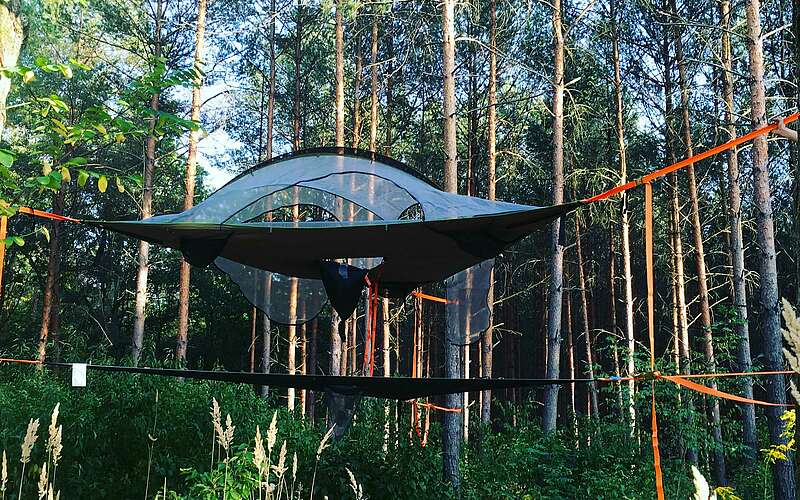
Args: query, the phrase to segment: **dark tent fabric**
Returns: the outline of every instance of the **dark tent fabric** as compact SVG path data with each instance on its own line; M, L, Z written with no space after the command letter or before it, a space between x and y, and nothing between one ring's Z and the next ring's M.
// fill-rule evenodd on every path
M258 385L266 385L274 387L304 389L322 392L330 392L347 396L363 396L399 400L403 401L418 398L456 393L515 388L543 386L576 382L588 382L589 379L562 380L558 379L467 379L345 376L270 374L259 373L192 370L96 365L87 365L87 369L96 371L134 373L189 379L207 380ZM71 367L70 363L46 363L50 367Z
M443 280L462 270L495 256L516 241L578 207L580 202L515 212L430 221L380 221L333 225L322 222L290 223L281 222L237 224L216 224L193 222L162 223L143 221L87 221L87 223L182 251L189 262L211 263L210 252L219 251L218 256L252 267L299 278L320 279L320 261L364 257L382 257L384 263L380 281L386 289L395 286L406 288Z
M189 210L173 214L165 214L138 221L82 221L92 225L179 250L188 262L199 267L213 263L237 284L245 297L277 324L302 325L321 313L328 297L343 318L352 312L366 283L357 279L339 280L334 273L323 276L323 268L344 264L369 274L370 282L378 284L378 293L385 297L403 298L416 287L446 280L448 316L458 319L461 330L448 333L448 341L460 344L473 343L489 328L488 283L495 257L510 245L580 206L583 202L541 207L485 199L444 192L402 163L373 153L341 148L321 148L282 155L244 172Z

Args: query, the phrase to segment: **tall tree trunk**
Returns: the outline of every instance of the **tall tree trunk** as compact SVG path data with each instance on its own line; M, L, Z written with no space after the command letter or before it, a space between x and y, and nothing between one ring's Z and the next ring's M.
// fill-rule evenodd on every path
M711 311L708 288L703 237L699 211L699 205L696 176L694 164L690 164L687 168L692 223L696 273L697 277L701 325L703 330L705 369L706 373L716 373L716 366L713 345ZM689 112L689 91L686 78L686 70L683 49L681 25L675 25L674 32L679 81L683 139L687 158L694 155ZM719 485L726 485L726 468L720 419L719 399L712 397L709 401L709 417L711 421L714 444L713 455L713 467L715 482ZM717 389L716 380L710 379L709 386L713 389ZM675 13L674 0L672 8Z
M634 359L635 347L633 307L633 285L630 246L630 224L628 210L628 196L626 191L622 196L621 221L621 250L623 262L623 278L625 297L625 337L627 342L626 365L626 374L629 378L634 375L636 371ZM620 167L620 184L627 183L627 160L624 125L623 93L619 47L619 38L616 15L617 0L610 0L610 13L612 25L612 56L614 69L615 106L616 114L615 125ZM635 392L635 382L631 379L628 383L627 402L631 435L636 435L636 411L634 402Z
M308 360L307 373L311 375L317 375L318 351L318 322L316 317L311 322L310 354ZM307 390L307 417L309 421L313 423L315 419L316 399L314 390Z
M442 24L443 28L442 39L443 61L443 123L445 155L444 176L444 187L446 192L457 193L457 147L456 124L455 69L455 31L454 26L455 0L442 0ZM459 465L459 453L462 435L460 413L446 412L443 416L443 461L444 477L457 492L460 488ZM445 375L449 378L459 378L463 371L461 365L460 346L451 342L455 337L455 332L458 328L458 322L449 314L446 320L445 351ZM446 405L451 408L462 408L461 394L449 394L446 398Z
M303 0L298 0L296 15L296 31L294 43L294 67L295 71L293 113L293 151L299 151L301 147L301 108L302 52L301 53L303 30ZM289 374L295 374L297 369L296 362L296 354L298 342L297 335L298 285L297 278L291 278L290 282L288 311L290 324L287 328L288 346L288 352L287 369ZM295 388L288 388L287 394L288 398L287 405L290 412L295 406ZM295 205L292 211L293 220L297 220L299 216L299 207Z
M775 237L768 166L769 157L766 137L762 135L754 139L752 149L752 165L757 227L757 238L760 267L760 320L766 370L782 370L785 364L780 327L779 293L776 260ZM761 24L760 26L760 0L748 0L746 5L751 107L751 117L753 128L759 128L767 124ZM795 490L793 464L791 460L776 462L773 469L773 489L776 500L786 500L795 498ZM773 444L787 442L781 436L784 430L784 424L780 417L783 411L780 407L768 407L767 412L770 437ZM768 376L766 386L769 401L776 403L786 403L786 388L783 376Z
M598 391L594 379L593 343L589 325L588 305L585 274L581 239L580 222L576 214L575 217L575 235L578 271L580 295L583 333L585 342L586 356L586 371L587 377L591 380L588 385L591 411L591 415L595 420L599 419Z
M566 327L566 340L567 374L570 379L575 379L575 361L572 317L572 298L570 293L566 293L564 299L566 303L565 314L563 320ZM578 428L578 414L576 406L576 384L572 381L569 385L568 404L568 411L566 416L569 421L570 429L573 433L576 447L577 449L579 431ZM569 280L565 276L565 282Z
M305 322L299 326L300 332L299 344L300 350L300 365L299 370L300 374L305 375L307 374L308 337L307 336L308 331L307 324ZM299 404L302 416L305 416L307 407L307 399L306 401L307 391L301 388L299 398ZM301 309L301 317L305 318L305 303L303 303Z
M190 267L187 261L182 259L180 268L179 281L179 307L176 350L175 355L177 361L181 364L185 364L188 340ZM193 82L191 112L191 120L199 126L200 116L202 75L201 70L205 28L207 0L198 0L198 9L196 26L194 63L195 75ZM184 211L193 207L196 176L197 153L199 130L190 130L188 144L188 154L185 177L185 195L183 207Z
M24 36L24 30L21 17L14 7L18 5L16 2L0 3L0 67L9 68L16 66L17 64ZM11 86L11 79L4 74L0 76L0 138L2 138L6 122L6 102Z
M21 17L14 8L17 4L5 3L0 5L0 53L0 67L16 67L24 35L24 30ZM0 317L4 308L5 299L3 274L5 258L5 244L1 241L6 238L7 224L7 216L3 215L0 219ZM6 104L11 85L11 79L4 74L0 74L0 141L2 138L6 123ZM4 337L0 336L0 342Z
M675 293L675 300L674 309L677 313L679 335L677 337L680 355L680 374L691 374L691 352L688 331L688 320L685 290L684 255L682 244L682 217L679 193L679 178L676 171L670 175L671 183L671 203L672 253ZM673 165L677 160L675 154L675 134L673 122L673 116L674 108L673 104L672 59L670 53L670 31L675 13L670 0L663 1L665 20L663 32L662 56L664 69L665 123L666 162ZM697 464L696 450L690 445L685 448L686 460L693 464ZM687 406L692 407L692 396L688 393L684 401ZM690 411L688 419L691 426L692 419Z
M370 151L377 151L378 100L378 16L377 12L373 12L373 18L371 32L371 44L370 75L371 97L370 104Z
M149 271L149 243L141 239L139 243L138 253L134 325L131 346L132 361L134 366L138 365L142 353L146 312L148 275ZM152 216L153 179L156 160L156 135L155 131L156 119L155 115L149 120L148 135L145 142L145 155L142 194L142 219L146 219ZM163 0L157 0L155 12L154 54L155 59L161 57L162 43L162 26L164 14ZM160 92L154 92L150 99L150 107L152 111L157 112L159 108Z
M41 364L45 361L47 346L50 336L56 337L60 301L58 281L60 277L60 222L54 219L50 224L50 236L48 258L47 277L43 293L41 323L38 342L38 359ZM64 207L64 185L52 195L53 213L62 214Z
M610 310L609 314L611 321L610 321L612 360L613 368L615 376L621 377L621 369L618 345L618 336L619 331L618 327L616 301L617 303L616 286L616 255L614 235L614 230L613 226L609 232L609 300ZM625 410L625 406L621 384L617 383L615 387L616 403L618 415L622 418Z
M487 124L487 199L496 200L496 137L497 115L497 48L496 37L497 33L496 6L496 0L491 0L490 5L489 65ZM482 355L482 370L481 377L492 378L493 358L494 268L490 272L487 302L490 313L490 323L484 335L481 343ZM481 421L487 425L491 420L491 402L492 394L491 390L485 390L482 395L481 404Z
M335 49L336 53L335 84L335 139L337 147L344 147L344 44L342 0L337 0L335 7ZM336 311L332 310L331 314L330 335L330 375L339 375L341 370L342 342L340 331L341 319ZM354 136L353 143L355 149L358 145L358 138L359 120L358 83L359 77L357 72L355 89L356 103L354 107L354 127L353 132Z
M564 146L563 138L564 132L563 128L564 114L563 104L564 96L564 38L562 26L561 0L554 0L552 4L552 19L554 43L554 91L552 111L553 116L552 191L552 205L563 204L564 176L563 154ZM548 293L547 343L548 353L546 372L546 379L558 379L560 372L560 359L563 280L563 254L564 248L561 241L561 219L557 219L552 223L550 238L550 279ZM546 386L542 423L544 432L551 433L556 427L559 385Z
M275 0L270 1L270 21L269 64L270 64L267 112L267 133L264 156L267 160L271 159L273 154L274 116L276 81L275 29L276 17L276 9ZM261 369L263 373L271 373L271 352L272 348L271 321L266 312L262 312L262 338ZM271 288L272 284L271 273L265 279L265 303L271 301ZM265 398L269 396L269 387L265 385L260 387L260 395Z
M391 157L393 140L392 132L393 120L393 64L394 52L393 31L388 28L385 32L385 43L388 53L388 58L386 70L386 98L384 154ZM382 320L383 376L390 377L392 372L391 367L391 340L390 317L390 299L383 297L381 301ZM386 402L384 408L384 439L383 448L384 452L388 452L391 428L390 427L390 418L391 410L390 403ZM399 357L395 360L399 367Z
M361 52L360 39L356 45L357 52L356 57L356 63L354 83L353 127L352 148L356 149L360 147L361 123L361 100L360 91L363 72L363 58Z

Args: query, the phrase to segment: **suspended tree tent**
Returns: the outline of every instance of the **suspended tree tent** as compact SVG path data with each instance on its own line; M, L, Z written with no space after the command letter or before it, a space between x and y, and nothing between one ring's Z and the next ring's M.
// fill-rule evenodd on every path
M404 164L376 154L354 150L323 148L288 154L260 164L240 175L190 210L133 221L86 221L82 222L180 250L188 262L199 267L213 263L235 281L249 300L279 324L301 324L320 313L327 299L342 317L350 317L367 282L376 284L379 295L402 298L420 285L448 280L448 314L458 313L464 338L450 340L470 343L488 326L489 316L486 301L492 261L500 252L538 228L576 208L580 202L541 208L443 192Z

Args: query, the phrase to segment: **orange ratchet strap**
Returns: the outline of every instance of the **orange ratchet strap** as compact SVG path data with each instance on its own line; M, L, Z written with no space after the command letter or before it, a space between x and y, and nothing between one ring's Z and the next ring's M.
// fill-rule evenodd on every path
M38 217L51 219L59 221L76 222L81 222L81 220L70 217L58 214L43 211L24 206L20 206L18 210L19 213L26 214Z
M445 304L454 303L458 303L453 301L448 301L447 299L430 295L420 292L413 291L411 295L422 299Z
M653 233L653 199L652 186L648 180L645 184L645 214L644 218L645 236L646 273L647 293L647 313L651 371L655 371L655 341L654 312L654 282ZM658 500L664 500L665 496L664 492L658 436L658 430L655 393L655 378L651 383L651 435L657 496Z
M4 358L0 358L0 363L7 363L28 364L39 364L41 363L37 360L26 360L20 359Z
M717 390L711 388L686 379L684 376L672 376L656 375L657 378L666 379L676 384L705 394L742 403L759 405L763 406L780 407L793 407L796 405L790 404L784 404L774 403L746 398Z
M766 134L778 128L778 123L772 123L761 128L755 130L743 136L737 137L715 147L685 159L674 164L663 168L639 178L613 188L605 192L583 200L586 203L590 203L603 200L620 193L631 189L641 184L646 184L664 175L683 168L707 158L715 155L749 141L761 135ZM800 118L800 112L796 112L783 119L785 124L790 123Z

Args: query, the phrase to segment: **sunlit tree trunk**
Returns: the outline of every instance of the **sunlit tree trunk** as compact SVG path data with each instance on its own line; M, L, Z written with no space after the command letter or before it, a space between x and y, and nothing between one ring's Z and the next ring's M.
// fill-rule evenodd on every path
M313 375L317 374L318 350L318 322L316 317L311 321L310 352L307 363L306 373ZM306 409L307 407L306 413L309 421L314 422L315 416L315 402L316 404L315 393L313 390L308 390L307 392Z
M24 30L21 16L17 10L18 2L5 2L0 5L0 67L8 68L16 66L17 64L24 36ZM0 138L2 138L6 123L6 102L11 86L11 79L3 73L0 77Z
M674 306L678 321L678 332L677 341L679 346L680 360L680 374L691 374L691 352L688 331L688 321L685 289L684 256L682 240L682 216L680 200L679 178L676 171L669 175L671 186L671 202L672 254L676 304ZM673 104L672 59L670 52L670 34L673 12L670 1L664 0L665 22L663 28L662 59L664 71L664 88L665 106L664 110L666 157L667 164L673 164L677 161L674 148L676 140L673 119L674 108ZM686 460L693 464L697 464L696 450L691 445L685 446ZM686 394L683 404L692 408L692 398L690 394ZM692 422L691 411L687 421Z
M337 0L335 7L335 49L336 53L335 84L335 141L337 147L344 147L344 52L342 0ZM330 375L339 375L341 370L342 342L340 331L341 319L336 311L331 310L330 339L331 348ZM357 147L358 121L359 112L358 93L358 83L355 88L356 103L354 109L354 131L353 148ZM343 214L337 214L340 218Z
M371 32L370 81L371 96L370 101L370 151L377 151L378 102L378 16L377 12L373 12L373 18Z
M188 262L182 260L180 265L177 340L175 356L179 363L185 363L188 342L190 266ZM198 9L196 25L194 62L195 76L193 82L191 112L191 120L199 126L200 116L202 77L201 71L207 0L198 0ZM199 136L199 130L190 130L188 144L188 152L185 177L185 194L183 207L184 211L193 207L195 190L197 155L197 151ZM250 347L252 353L254 348Z
M444 168L444 187L446 192L457 193L457 148L456 125L455 64L455 30L454 26L455 0L442 0L443 97L443 122L445 163ZM443 416L443 461L444 477L457 492L460 486L459 467L459 453L462 434L460 413L446 412ZM445 350L444 348L445 375L449 378L459 378L463 371L461 364L460 346L451 343L458 325L454 317L447 316L446 321ZM462 408L461 394L449 394L446 398L446 406L453 408Z
M61 258L60 243L61 226L59 221L54 220L50 222L50 231L47 274L44 291L43 289L41 324L38 341L38 360L42 363L46 360L47 344L51 336L56 338L60 303L58 282L60 278L60 262ZM62 214L64 207L64 185L59 190L53 193L52 198L53 213Z
M636 370L634 359L635 347L633 308L633 285L630 246L630 226L628 208L628 193L622 193L621 224L621 251L623 263L623 279L625 310L625 336L627 344L626 363L626 376L634 376ZM620 166L620 184L627 182L627 152L625 139L623 97L619 48L619 38L616 15L617 0L610 0L610 12L612 27L612 56L614 68L615 106L615 127ZM635 391L635 382L631 379L628 383L628 398L627 402L631 435L636 435L636 411L634 403Z
M386 71L386 91L385 134L384 154L391 157L393 141L392 133L393 119L393 62L394 52L393 31L386 29L385 43L389 54ZM388 298L381 298L382 321L383 377L390 377L392 373L391 366L391 340L390 317L390 302ZM388 451L390 436L390 422L391 404L387 401L384 406L384 440L383 447L384 453ZM399 364L399 357L395 360ZM395 424L397 420L395 415Z
M711 326L711 310L709 298L702 229L699 212L699 202L694 164L690 164L687 168L692 223L696 273L697 277L701 325L703 331L705 366L706 373L715 373L716 367ZM674 32L678 70L683 139L687 158L694 155L689 110L689 91L686 78L686 69L681 34L684 29L676 25ZM726 484L725 460L720 419L719 400L711 397L708 402L714 443L713 456L713 470L716 483L722 485ZM713 389L717 389L717 383L713 378L707 384ZM676 10L673 1L673 12Z
M576 214L575 219L575 234L577 261L581 307L581 313L583 333L586 352L586 374L589 379L594 380L593 344L591 332L589 326L588 305L585 274L581 238L580 222ZM595 419L599 419L599 411L597 387L594 381L588 383L591 413L591 416Z
M567 372L570 379L575 379L575 363L574 344L572 320L572 298L570 293L565 293L566 308L565 315L563 319L566 327L566 342ZM568 404L568 413L567 418L569 419L570 427L575 439L575 444L577 448L578 426L576 402L576 384L572 381L569 385Z
M300 332L299 340L300 354L300 363L299 370L300 374L307 375L308 333L307 323L304 323L299 326ZM305 416L307 408L307 399L306 401L307 391L301 388L299 396L299 404L302 416ZM301 306L300 318L301 316L305 320L305 302Z
M294 88L293 119L293 151L299 151L301 147L301 106L302 52L301 53L303 30L303 0L298 0L296 15L296 30L294 44L294 67L295 71ZM298 343L296 326L298 305L298 282L296 278L291 278L288 301L288 312L290 324L287 328L288 344L288 352L287 369L290 376L297 372L296 355ZM295 408L295 389L290 387L287 392L288 399L287 406L290 411ZM292 211L293 220L297 220L299 216L299 207L295 204Z
M270 24L269 59L270 68L269 73L269 83L267 111L267 134L264 155L267 160L271 159L273 154L274 114L276 83L275 25L276 19L276 11L275 0L270 1ZM263 373L271 373L271 352L272 348L271 321L266 312L262 312L262 336L261 369ZM270 273L265 279L264 289L265 293L265 303L271 302L271 290L272 282ZM260 388L261 396L267 398L269 391L269 387L265 385Z
M615 376L621 377L621 368L618 343L619 332L617 318L617 311L616 304L617 300L616 289L616 259L615 240L614 236L615 232L612 228L609 232L609 296L611 332L611 344L613 368ZM615 386L616 403L618 415L622 417L625 411L625 407L621 385L618 382Z
M564 177L563 162L564 145L563 140L564 102L564 37L562 27L561 0L554 0L552 4L552 16L554 47L554 92L552 109L553 123L552 184L552 204L557 205L563 202ZM561 313L563 286L563 247L560 236L561 228L560 218L551 224L550 245L550 278L548 294L547 342L548 352L546 379L559 379L561 340ZM559 385L550 385L545 388L545 397L542 418L543 432L550 433L556 429Z
M496 8L496 0L490 1L489 67L487 122L487 199L496 200L496 138L497 116L497 48L496 37L497 33ZM492 269L489 280L490 286L488 293L487 302L492 319L488 328L483 337L481 344L482 353L481 360L482 376L490 379L493 375L493 346L494 282L494 269ZM492 394L491 390L487 390L482 393L481 406L481 421L488 424L491 420L491 402Z
M144 333L146 314L147 290L149 267L149 243L140 239L138 251L134 325L131 346L132 359L134 366L138 365L143 347ZM149 120L148 134L145 143L145 153L142 192L142 219L146 219L152 216L153 179L156 160L156 135L155 131L156 119L155 115L159 108L160 95L155 91L150 98L150 107L154 114ZM162 26L164 15L164 8L162 0L157 0L155 10L154 57L159 59L162 49Z
M759 257L760 291L759 295L761 335L765 358L764 369L769 370L783 370L785 362L782 350L778 281L776 259L775 237L768 166L769 160L766 136L761 135L752 141L752 162L754 201L756 210L757 238ZM763 127L767 124L762 37L759 0L748 0L746 5L751 107L751 117L753 128ZM793 460L777 460L773 467L773 491L776 500L787 500L795 498ZM772 444L785 443L786 439L782 437L785 426L780 417L783 411L781 407L767 407L770 440ZM766 388L769 402L786 403L786 388L783 375L767 377Z

